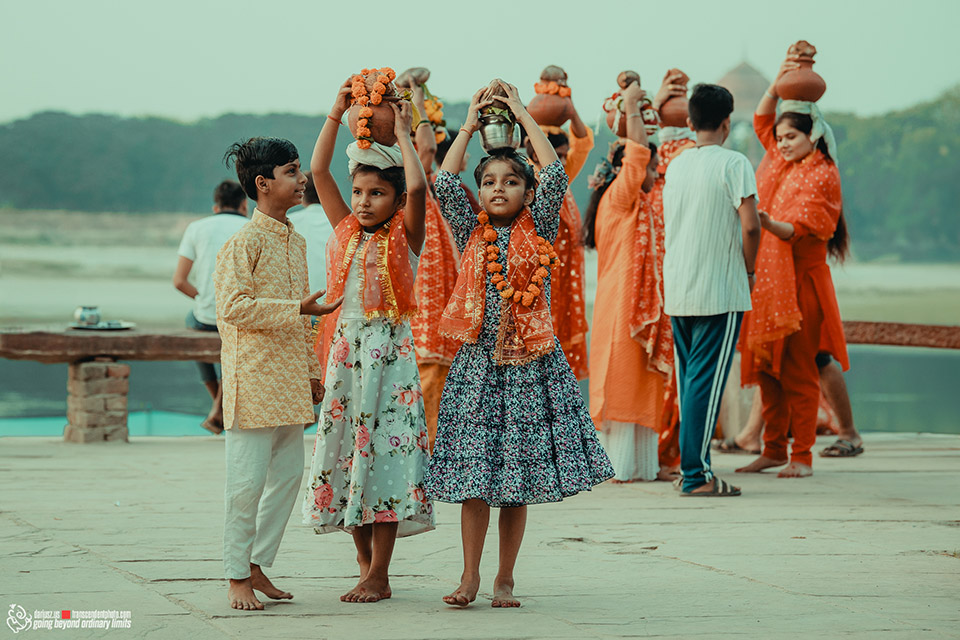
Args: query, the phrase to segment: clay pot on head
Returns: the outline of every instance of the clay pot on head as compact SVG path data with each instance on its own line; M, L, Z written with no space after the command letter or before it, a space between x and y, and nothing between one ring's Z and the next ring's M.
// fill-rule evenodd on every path
M662 104L659 111L662 124L665 126L678 127L687 127L688 109L688 101L686 97L676 96L670 98ZM664 83L669 76L680 74L682 77L672 84L683 85L685 91L690 78L684 73L678 69L673 68L667 71L664 78Z
M617 77L617 82L621 90L626 88L633 82L640 83L640 77L637 72L630 70L620 72Z
M421 67L413 67L404 71L398 75L394 82L398 87L407 88L413 88L414 85L420 85L424 84L429 80L430 74L429 68Z
M571 103L569 99L555 94L541 94L537 93L527 106L527 110L537 123L542 126L560 127L570 118L569 112ZM566 86L567 80L567 73L561 68L551 64L541 72L540 83L548 83L553 82L561 86Z
M389 105L390 101L397 101L396 90L393 83L388 83L383 99L379 105L367 104L373 111L372 117L368 118L367 126L374 141L380 144L391 146L397 143L397 138L395 134L395 114ZM351 133L356 139L357 123L359 119L359 112L362 107L358 104L354 104L347 110L347 122ZM373 86L377 81L376 74L370 74L365 77L365 84L369 95L373 95Z
M645 97L641 100L639 107L642 120L647 134L652 135L656 133L659 127L657 114L653 107L649 98ZM621 138L627 136L626 125L627 120L622 105L618 108L612 109L606 113L606 122L611 131Z
M789 71L783 75L777 83L776 88L779 97L786 100L799 100L811 102L816 102L824 93L826 89L826 84L822 77L811 69L814 63L813 57L816 53L815 47L806 41L801 40L789 47L787 56L797 56L797 62L801 65L799 69Z
M564 69L555 65L549 65L540 73L540 80L543 82L556 82L559 84L565 85L567 81L567 75Z

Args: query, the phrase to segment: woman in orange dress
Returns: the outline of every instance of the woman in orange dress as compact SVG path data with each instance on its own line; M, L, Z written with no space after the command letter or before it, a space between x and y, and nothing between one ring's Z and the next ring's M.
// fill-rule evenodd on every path
M820 392L817 353L829 353L845 370L849 368L845 339L827 256L842 260L847 253L848 239L842 211L842 195L833 134L813 102L783 101L777 117L776 80L760 101L754 117L754 128L767 153L756 172L763 230L757 261L757 283L752 294L752 310L745 316L740 344L742 384L760 384L765 426L762 456L737 472L755 472L789 463L778 475L782 477L805 477L813 474L811 449L815 441ZM799 66L790 58L782 64L778 77ZM788 431L793 433L793 443L788 460Z
M657 439L661 421L666 373L663 369L664 361L660 356L651 357L643 344L632 336L638 302L634 280L637 261L647 265L651 285L639 292L649 298L647 327L656 327L663 310L657 276L653 213L649 195L657 177L656 148L649 144L636 103L643 93L635 82L623 91L627 134L620 171L600 196L595 191L585 222L587 247L595 246L598 253L598 276L590 343L590 412L613 464L617 481L656 480L659 471ZM641 241L636 237L642 228L646 230ZM644 252L638 256L638 241Z

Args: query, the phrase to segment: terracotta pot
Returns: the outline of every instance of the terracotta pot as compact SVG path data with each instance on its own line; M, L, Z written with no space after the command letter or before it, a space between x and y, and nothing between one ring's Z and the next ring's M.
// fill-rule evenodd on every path
M621 89L625 89L633 82L640 83L640 77L637 72L630 70L620 72L617 77L617 83Z
M788 56L798 56L799 69L790 71L784 74L777 83L776 88L779 97L786 100L798 100L816 102L824 93L826 89L826 84L822 77L811 69L814 63L813 57L816 53L815 47L806 41L798 41L788 49Z
M527 106L527 110L538 124L544 126L554 126L558 127L562 125L569 119L568 114L569 100L554 94L536 94Z
M399 87L412 88L415 84L420 85L424 84L429 80L430 74L429 68L421 67L413 67L404 71L398 75L394 82Z
M641 101L639 106L645 128L648 135L653 135L658 130L658 121L657 114L648 98L644 97ZM626 118L622 106L618 109L612 109L606 113L606 122L611 131L615 133L618 137L626 137Z
M389 100L385 100L378 106L369 105L373 112L373 116L369 118L367 126L375 142L389 146L396 144L397 140L395 133L395 115L389 104ZM359 118L360 105L355 104L347 111L347 122L351 133L356 139L357 122Z
M687 127L688 107L688 101L686 97L677 96L669 99L661 105L659 112L661 120L664 126L681 127ZM682 85L685 91L690 78L684 73L678 69L673 68L667 71L664 78L664 83L668 77L678 74L682 77L672 84Z

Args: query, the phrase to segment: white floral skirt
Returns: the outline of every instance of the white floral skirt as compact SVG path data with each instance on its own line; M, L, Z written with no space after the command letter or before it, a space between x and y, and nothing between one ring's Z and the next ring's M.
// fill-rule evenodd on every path
M326 371L326 388L302 511L304 524L314 527L316 533L345 530L377 522L399 522L398 538L434 529L433 505L424 492L424 474L428 460L428 441L419 375L410 325L405 321L398 324L383 320L343 319L340 323L333 340Z

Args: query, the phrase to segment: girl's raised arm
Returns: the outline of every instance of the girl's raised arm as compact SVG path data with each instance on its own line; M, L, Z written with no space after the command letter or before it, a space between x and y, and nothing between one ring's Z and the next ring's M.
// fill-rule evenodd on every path
M408 243L416 255L420 255L425 237L425 206L427 185L424 170L410 136L413 113L410 103L404 100L399 108L395 103L389 103L395 115L395 132L402 154L406 186L406 203L404 209L404 222Z
M534 153L543 168L559 159L552 145L540 127L527 111L519 97L519 93L516 87L501 80L497 80L506 93L506 97L498 98L505 103L513 113L517 121L524 129L529 137Z
M431 172L437 149L436 138L432 127L429 123L425 104L423 86L415 83L412 88L412 103L417 107L421 120L416 124L415 135L417 152L422 166L426 172Z
M480 100L487 91L487 86L476 92L472 98L465 121L445 156L441 170L454 174L459 174L465 153L469 142L472 136L479 128L479 109L492 104L491 100Z
M332 226L336 228L340 221L351 214L351 208L344 200L330 170L331 163L341 119L350 105L352 85L352 78L348 78L340 88L333 106L325 121L317 140L311 159L310 168L320 202Z

